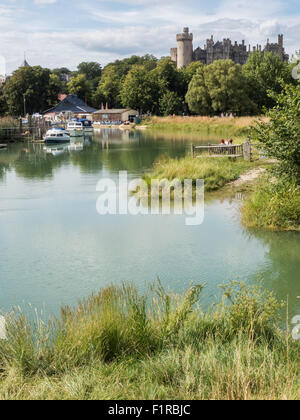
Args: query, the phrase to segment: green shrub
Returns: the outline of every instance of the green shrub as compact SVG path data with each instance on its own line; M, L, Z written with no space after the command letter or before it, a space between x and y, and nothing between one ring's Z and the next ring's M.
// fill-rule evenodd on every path
M252 228L258 228L278 230L300 230L300 188L295 181L276 181L268 180L259 184L253 194L248 197L244 203L242 209L242 220L245 226Z

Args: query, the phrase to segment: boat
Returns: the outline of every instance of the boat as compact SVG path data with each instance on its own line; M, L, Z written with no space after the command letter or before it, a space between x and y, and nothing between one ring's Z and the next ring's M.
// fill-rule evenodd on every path
M79 137L93 135L94 129L91 121L87 119L71 119L68 124L67 128L70 133L71 137Z
M84 133L83 126L82 122L81 122L77 119L70 119L68 124L67 129L70 134L71 137L83 137Z
M56 144L61 143L69 143L70 141L70 133L62 128L59 128L55 127L57 128L52 128L49 130L47 132L44 138L45 143L49 143L47 144L54 143Z
M91 121L87 119L80 119L79 122L81 122L83 126L84 134L87 135L92 135L94 131L93 125L92 121Z

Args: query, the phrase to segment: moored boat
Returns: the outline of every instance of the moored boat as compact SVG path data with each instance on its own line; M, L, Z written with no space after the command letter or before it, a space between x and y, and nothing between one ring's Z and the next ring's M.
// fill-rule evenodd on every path
M79 137L93 135L94 129L91 121L87 119L78 119L74 118L69 121L67 128L70 133L71 137Z
M70 133L67 131L61 128L50 128L52 129L48 130L44 138L45 143L49 144L52 143L57 144L62 143L66 143L70 142Z

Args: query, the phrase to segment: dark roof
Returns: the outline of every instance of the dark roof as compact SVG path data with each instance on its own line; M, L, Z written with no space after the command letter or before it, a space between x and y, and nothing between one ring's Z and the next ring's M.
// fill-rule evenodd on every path
M85 102L80 99L75 95L68 95L64 100L60 102L57 106L47 110L42 114L53 113L59 113L63 112L80 113L78 114L87 113L92 113L96 111L97 110L85 104Z
M130 109L107 109L102 110L99 110L94 113L96 114L121 114L132 110Z

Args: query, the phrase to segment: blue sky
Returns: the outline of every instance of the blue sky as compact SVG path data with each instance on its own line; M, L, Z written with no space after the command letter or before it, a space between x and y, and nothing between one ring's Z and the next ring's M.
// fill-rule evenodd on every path
M284 33L286 50L291 54L300 49L300 0L275 0L262 2L261 0L146 0L0 0L0 55L6 59L8 74L20 65L25 50L27 59L31 65L40 65L51 68L65 66L74 70L79 62L92 60L97 61L104 65L113 60L135 54L142 55L150 52L158 57L168 55L171 47L176 46L175 36L185 26L189 26L194 35L194 47L203 46L206 39L213 33L216 39L231 37L233 41L245 40L247 44L265 44L267 37L276 42L278 33Z

